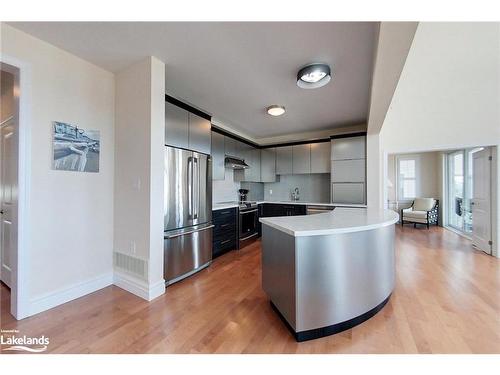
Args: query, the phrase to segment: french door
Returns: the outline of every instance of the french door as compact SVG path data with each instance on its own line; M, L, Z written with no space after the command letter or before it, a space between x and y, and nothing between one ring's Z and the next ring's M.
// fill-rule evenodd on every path
M473 148L454 151L447 154L446 167L447 172L446 181L446 218L446 224L450 227L470 236L473 230L472 201L473 193L473 155L483 148Z

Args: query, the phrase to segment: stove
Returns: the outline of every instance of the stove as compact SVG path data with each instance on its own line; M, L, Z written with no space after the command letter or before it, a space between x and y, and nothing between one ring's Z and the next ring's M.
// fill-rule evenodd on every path
M258 210L258 206L257 202L253 201L238 201L239 207L239 247L242 248L254 241L258 238L258 221L259 215Z
M239 201L238 203L240 211L245 210L256 209L258 206L257 202L253 201Z

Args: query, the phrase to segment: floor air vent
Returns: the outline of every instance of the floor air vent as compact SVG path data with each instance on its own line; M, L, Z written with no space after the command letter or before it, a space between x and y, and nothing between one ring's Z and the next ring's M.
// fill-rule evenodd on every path
M146 260L118 252L114 252L114 266L119 269L131 274L137 277L147 280L148 276L148 264Z

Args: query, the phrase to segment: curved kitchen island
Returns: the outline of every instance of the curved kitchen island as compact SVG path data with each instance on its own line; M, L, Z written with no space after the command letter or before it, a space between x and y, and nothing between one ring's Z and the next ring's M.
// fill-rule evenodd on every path
M262 286L270 299L273 307L285 322L297 341L304 341L337 333L359 324L376 314L387 303L393 290L395 277L394 246L394 225L398 220L398 214L389 210L365 208L337 208L332 212L303 216L261 218L262 228Z

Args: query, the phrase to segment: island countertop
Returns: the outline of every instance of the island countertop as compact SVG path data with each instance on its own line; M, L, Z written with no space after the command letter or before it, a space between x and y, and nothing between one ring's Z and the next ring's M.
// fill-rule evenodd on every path
M303 216L292 216L280 217L260 218L259 221L264 224L288 234L296 237L303 236L311 236L359 232L391 225L396 223L399 219L399 215L395 212L387 209L367 208L361 208L357 209L336 207L332 212Z

